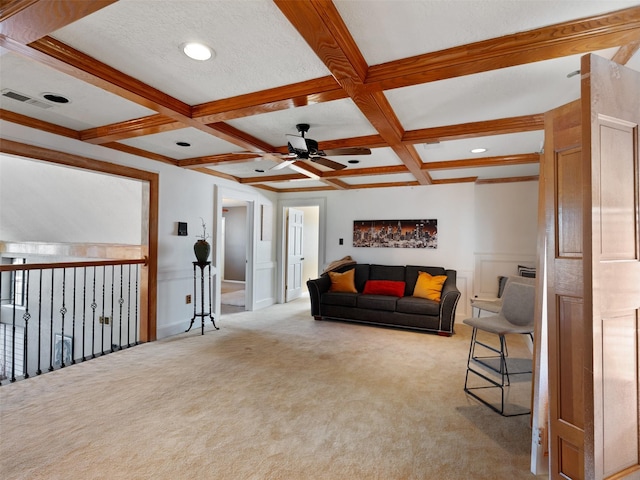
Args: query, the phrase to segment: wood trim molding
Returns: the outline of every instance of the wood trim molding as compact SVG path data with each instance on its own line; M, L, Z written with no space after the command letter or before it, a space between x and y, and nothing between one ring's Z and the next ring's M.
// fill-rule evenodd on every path
M502 156L497 156L474 159L469 159L446 161L424 163L422 168L426 170L447 170L463 168L487 167L494 166L517 165L533 163L540 163L540 153L525 154Z
M474 138L482 136L486 136L542 130L544 129L544 114L529 115L482 121L407 131L402 140L406 144L427 143L436 143L445 141Z
M368 91L376 91L403 87L518 65L619 46L638 40L640 36L640 6L617 11L612 13L580 19L510 35L381 64L369 68L366 83Z

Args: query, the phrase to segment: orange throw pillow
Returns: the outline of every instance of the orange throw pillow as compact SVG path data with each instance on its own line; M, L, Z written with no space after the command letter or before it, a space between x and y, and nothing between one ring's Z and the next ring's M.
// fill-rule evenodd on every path
M446 275L433 276L426 272L420 272L414 289L413 296L424 298L439 302L441 299L441 292L447 277Z
M355 273L355 269L351 269L343 273L331 272L327 272L331 280L331 286L329 290L331 292L337 292L358 293L354 283Z

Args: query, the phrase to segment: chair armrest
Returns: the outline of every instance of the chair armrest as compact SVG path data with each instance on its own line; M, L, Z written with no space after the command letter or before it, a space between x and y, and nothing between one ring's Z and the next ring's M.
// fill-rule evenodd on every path
M315 317L320 316L320 299L323 293L327 292L331 285L331 281L328 275L324 275L316 279L313 279L306 281L310 297L311 307L311 315Z

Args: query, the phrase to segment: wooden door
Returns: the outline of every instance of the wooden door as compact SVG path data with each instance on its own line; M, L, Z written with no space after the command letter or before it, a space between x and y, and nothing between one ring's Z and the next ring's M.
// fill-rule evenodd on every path
M582 137L580 101L576 101L547 113L545 119L545 156L544 160L545 202L547 233L547 276L550 420L551 478L584 479L584 388L583 381L584 351L583 338L586 327L583 312L583 238L582 175L583 165L581 144Z
M286 303L299 297L302 291L303 251L303 240L304 212L300 210L289 208L287 212L287 247L286 290Z
M585 299L590 294L585 306L586 333L585 344L585 396L591 400L586 403L585 447L589 449L585 462L585 475L589 478L640 478L640 436L639 421L640 395L639 381L640 369L638 360L640 299L640 231L639 227L640 199L639 125L640 121L640 72L634 71L592 54L582 59L582 98L584 155L585 205L585 236Z
M548 253L548 298L551 479L640 478L640 436L639 419L640 399L638 349L640 341L640 165L638 152L640 115L640 74L597 56L585 56L582 61L582 99L549 112L545 119L545 144L544 171Z

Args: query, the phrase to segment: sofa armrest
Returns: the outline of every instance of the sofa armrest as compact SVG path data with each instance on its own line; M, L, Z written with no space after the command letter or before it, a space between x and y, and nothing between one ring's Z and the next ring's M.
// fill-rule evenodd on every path
M324 275L316 279L311 279L306 282L308 289L310 297L311 307L311 315L316 317L320 316L320 299L323 293L327 292L331 285L331 281L328 275Z
M457 287L456 282L456 271L452 270L447 270L446 272L448 277L445 283L441 294L440 313L441 330L454 333L455 312L461 293Z

